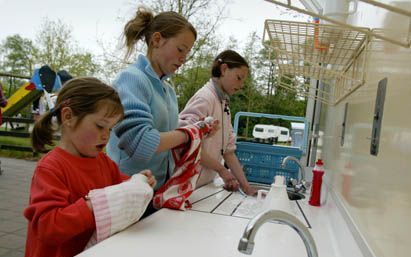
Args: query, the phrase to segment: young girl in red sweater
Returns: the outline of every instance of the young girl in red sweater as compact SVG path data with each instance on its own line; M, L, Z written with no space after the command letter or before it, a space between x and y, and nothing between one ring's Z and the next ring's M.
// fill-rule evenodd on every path
M46 256L73 256L83 251L96 229L95 206L88 196L92 192L109 192L113 185L120 185L134 179L122 174L116 164L106 156L103 150L108 141L111 128L123 118L123 107L115 90L97 79L89 77L83 77L69 80L59 93L55 108L44 114L40 120L36 123L32 133L32 140L33 148L38 151L45 151L45 145L52 145L53 135L55 129L54 118L61 129L61 139L57 146L43 157L38 163L32 179L29 204L23 214L29 220L25 257ZM151 192L147 194L150 199L141 199L143 208L132 213L138 219L142 214L152 196L152 189L156 182L150 171L144 171L140 182L139 187ZM132 191L128 184L127 190Z

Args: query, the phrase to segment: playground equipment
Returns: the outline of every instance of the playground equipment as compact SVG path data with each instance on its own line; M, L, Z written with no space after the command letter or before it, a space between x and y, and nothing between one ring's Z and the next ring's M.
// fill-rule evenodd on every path
M23 84L8 100L8 105L1 109L1 113L6 117L11 117L18 114L23 108L32 103L37 101L43 94L46 98L48 107L52 108L52 101L50 101L50 93L59 91L59 90L64 82L72 78L70 74L63 70L58 72L53 71L49 66L45 65L40 68L35 70L29 82Z
M20 87L8 100L8 104L3 108L1 108L1 111L4 117L5 116L10 117L15 115L25 107L29 104L30 104L41 96L43 92L42 90L37 90L35 85L31 82L27 82Z
M44 112L46 108L51 109L54 105L53 98L52 96L53 92L57 92L66 81L72 78L70 74L63 70L56 73L49 66L45 65L40 68L35 70L31 78L22 76L4 73L0 73L0 76L23 79L30 79L30 81L23 84L7 100L7 105L0 110L3 115L3 122L9 122L13 127L13 123L24 123L29 124L34 122L32 117L25 118L18 114L28 105L33 103L33 109L40 109L38 114L41 114L41 105L42 101L46 105L43 109ZM27 130L25 131L8 130L6 125L5 130L0 130L0 136L27 138L31 136L26 125ZM34 156L35 154L30 146L13 145L2 142L0 144L0 149L23 151L32 152ZM3 173L0 161L0 175ZM44 96L44 101L39 100ZM59 135L54 135L57 140ZM34 105L37 101L37 106Z

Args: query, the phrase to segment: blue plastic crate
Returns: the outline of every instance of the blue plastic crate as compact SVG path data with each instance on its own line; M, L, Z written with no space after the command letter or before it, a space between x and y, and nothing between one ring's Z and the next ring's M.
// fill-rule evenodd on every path
M293 156L300 159L302 155L302 151L298 148L289 147L283 146L262 144L249 142L237 142L236 154L240 162L243 166L244 171L248 181L267 184L272 184L275 175L280 175L284 176L287 182L291 178L298 179L298 165L294 162L287 162L286 167L282 169L281 164L282 160L287 156Z

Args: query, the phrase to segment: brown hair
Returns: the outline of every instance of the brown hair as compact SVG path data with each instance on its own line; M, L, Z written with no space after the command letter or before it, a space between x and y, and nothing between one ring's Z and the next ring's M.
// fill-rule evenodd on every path
M197 32L193 26L186 18L175 12L170 11L166 12L162 12L154 16L153 12L143 7L139 7L134 18L128 21L125 26L124 29L125 44L127 48L126 59L133 53L136 42L144 37L144 39L148 47L148 51L151 51L150 41L153 33L160 32L162 37L167 38L175 37L178 34L187 29L193 33L195 40L197 37Z
M95 78L91 77L79 77L67 81L58 94L58 96L55 107L47 112L36 122L31 135L33 149L40 152L46 152L45 145L53 145L53 133L58 130L62 122L61 117L61 109L64 107L70 107L74 116L78 118L78 120L74 127L76 127L86 115L96 113L103 105L108 108L106 115L109 117L120 114L123 118L124 110L117 92L110 86ZM58 127L54 126L52 122L52 117L56 115Z
M231 50L226 50L222 52L215 58L215 59L212 65L211 74L212 72L212 77L220 77L221 75L221 68L220 70L221 65L225 63L228 67L229 69L238 68L245 66L245 67L249 68L249 65L245 59L239 54L235 51Z

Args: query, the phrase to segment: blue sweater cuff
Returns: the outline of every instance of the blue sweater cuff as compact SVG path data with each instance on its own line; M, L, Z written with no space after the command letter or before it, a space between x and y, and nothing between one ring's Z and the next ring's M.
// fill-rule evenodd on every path
M138 147L134 153L132 157L134 159L138 161L142 161L147 162L151 160L157 149L159 144L160 144L160 132L154 129L153 130L143 136L140 141Z

